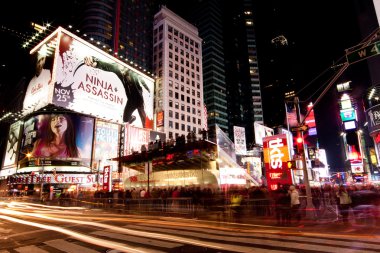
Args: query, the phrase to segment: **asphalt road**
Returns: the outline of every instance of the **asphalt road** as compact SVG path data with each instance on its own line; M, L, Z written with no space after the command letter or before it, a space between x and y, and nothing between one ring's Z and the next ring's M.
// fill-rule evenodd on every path
M80 253L110 252L212 252L328 252L380 252L380 230L375 224L368 226L353 225L349 226L332 223L307 224L297 227L277 227L269 225L240 224L202 220L164 217L148 217L110 213L103 210L63 207L55 207L19 202L1 202L0 207L0 253L10 252L31 253L61 252Z

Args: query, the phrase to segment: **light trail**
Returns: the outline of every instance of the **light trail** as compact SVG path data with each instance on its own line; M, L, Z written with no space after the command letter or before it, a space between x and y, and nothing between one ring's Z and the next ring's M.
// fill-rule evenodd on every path
M71 223L86 225L98 227L108 229L114 231L121 232L121 233L144 237L152 238L177 242L194 245L203 247L207 247L217 249L222 249L224 248L215 243L210 242L210 243L195 241L197 240L188 239L177 236L165 235L157 233L146 232L135 230L113 226L111 225L92 222L77 220L57 218L47 216L39 214L29 213L25 213L17 211L12 210L0 209L0 213L9 215L26 216L56 221ZM33 224L39 224L38 222ZM3 216L6 217L8 216Z
M76 238L76 239L103 247L119 250L123 252L143 253L146 251L143 251L131 248L119 243L115 242L111 242L107 240L97 238L89 236L70 230L54 226L37 223L18 219L11 217L3 215L0 215L0 219L2 219L22 224L41 228L54 231L68 235L68 236Z

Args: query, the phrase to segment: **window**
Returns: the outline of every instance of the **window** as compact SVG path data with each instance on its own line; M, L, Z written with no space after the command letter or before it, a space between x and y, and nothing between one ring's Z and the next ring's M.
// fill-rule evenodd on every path
M169 117L172 118L173 116L173 111L171 110L169 110Z
M173 122L171 121L169 121L169 128L173 128Z
M173 107L173 101L171 100L169 100L169 107Z
M175 119L179 119L179 113L177 112L175 112Z
M169 97L173 97L173 91L171 90L169 90Z
M179 129L179 123L177 121L175 124L175 129Z
M177 102L175 102L175 108L178 109L179 109L179 103Z

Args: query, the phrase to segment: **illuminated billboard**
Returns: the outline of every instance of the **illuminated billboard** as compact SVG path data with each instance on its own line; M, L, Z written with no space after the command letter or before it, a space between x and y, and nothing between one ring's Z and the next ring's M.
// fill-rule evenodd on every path
M246 143L245 128L243 127L234 126L234 142L236 154L241 155L246 155L247 152Z
M150 141L150 133L148 129L144 129L131 126L126 126L125 131L125 141L124 146L125 148L124 153L125 155L129 155L133 153L134 152L141 152L142 148L143 145L146 150L148 150L148 145Z
M311 109L311 111L310 112L306 118L305 121L305 125L309 126L307 127L310 128L314 128L316 127L316 123L315 119L314 110L312 109L311 108L312 108L313 105L310 103L307 108L309 110Z
M350 109L340 110L340 116L342 121L344 122L349 121L356 120L356 114L355 109L351 108Z
M25 121L20 156L20 167L33 166L42 164L47 165L69 165L90 167L93 139L94 119L89 117L72 114L42 114L34 116ZM29 159L26 154L30 155Z
M101 169L105 164L109 165L113 165L112 167L115 171L117 168L117 161L110 161L107 159L118 157L119 137L119 125L98 120L96 122L95 134L94 149L94 158L96 166L99 166L94 170Z
M356 121L347 121L345 122L344 123L344 128L345 130L349 130L356 129Z
M3 167L6 167L11 166L16 164L16 162L18 155L20 142L22 121L19 121L14 123L10 126L6 148L5 155L3 163Z
M82 39L62 28L58 28L54 33L50 35L36 47L31 50L31 55L36 57L36 66L42 66L37 60L44 54L53 58L43 81L39 81L32 85L28 85L28 91L24 101L24 107L30 111L38 109L48 104L52 104L84 114L118 123L124 122L134 126L153 129L153 98L154 80L141 72L131 67L117 58L113 57ZM52 78L47 78L49 71Z
M51 38L50 38L45 42L35 48L34 49L31 55L33 74L28 80L28 84L23 103L23 111L24 115L31 113L38 110L51 103L50 92L53 86L53 64L56 41L57 41L57 33Z
M269 190L277 190L279 185L292 184L292 180L291 171L287 168L286 163L290 160L288 143L286 134L282 134L263 138L263 150L264 160L266 172L266 177Z

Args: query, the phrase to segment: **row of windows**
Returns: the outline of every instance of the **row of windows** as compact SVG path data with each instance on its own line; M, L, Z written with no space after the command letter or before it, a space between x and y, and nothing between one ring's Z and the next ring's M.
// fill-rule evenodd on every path
M185 120L190 123L191 121L194 125L195 124L201 125L201 120L200 118L192 117L189 115L185 116L187 115L177 112L173 112L172 110L169 110L169 118L174 119L180 120L184 122L185 122Z
M189 125L181 124L181 125L177 122L173 123L172 121L169 121L169 129L174 129L188 132L192 132L192 131L199 134L203 133L201 128L192 127ZM172 139L173 137L173 132L171 131L169 131L169 139ZM174 133L176 138L183 134L184 133Z
M169 97L173 97L173 93L176 99L179 99L179 96L181 96L181 100L184 101L185 101L185 95L183 94L181 94L172 90L169 90ZM186 88L186 93L189 94L190 94L190 88ZM198 90L196 93L197 93L196 97L199 98L200 98L200 93ZM192 96L196 96L195 95L195 90L192 89L191 92L192 90ZM162 90L159 91L159 97L161 97L160 95L162 95ZM189 100L190 98L186 96L186 100Z
M168 26L168 33L174 36L192 47L194 46L197 50L199 47L199 43L196 42L181 32L169 25ZM156 33L162 31L161 27L160 26L158 32L157 29L154 31L154 34L158 34Z

